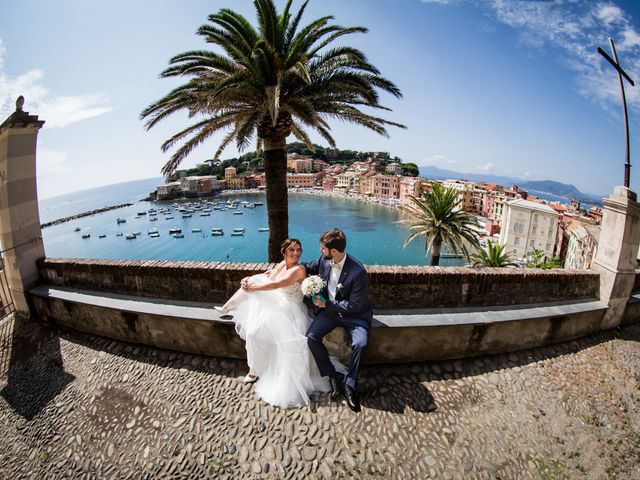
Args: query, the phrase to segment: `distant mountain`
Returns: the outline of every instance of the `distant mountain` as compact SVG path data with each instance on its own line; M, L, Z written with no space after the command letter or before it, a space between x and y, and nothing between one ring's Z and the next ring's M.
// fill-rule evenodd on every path
M454 179L462 179L475 182L482 182L493 183L508 186L515 184L521 188L537 196L546 197L558 197L568 202L573 199L579 200L582 203L598 205L602 205L602 196L598 195L581 192L573 185L550 180L538 181L528 181L512 177L502 176L490 174L476 173L462 173L439 168L430 164L429 166L419 166L420 176L427 178L439 180Z

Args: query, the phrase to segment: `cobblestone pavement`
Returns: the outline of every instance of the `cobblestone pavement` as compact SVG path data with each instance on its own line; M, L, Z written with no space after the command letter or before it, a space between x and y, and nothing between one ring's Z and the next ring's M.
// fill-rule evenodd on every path
M640 478L640 324L557 346L451 362L429 362L410 365L364 368L360 385L366 389L361 414L353 414L344 403L332 404L324 393L305 408L280 410L255 399L252 388L240 382L246 370L243 362L176 353L67 331L58 331L34 322L11 320L0 326L0 333L6 341L0 354L0 477L7 479L30 478L391 478L508 479Z

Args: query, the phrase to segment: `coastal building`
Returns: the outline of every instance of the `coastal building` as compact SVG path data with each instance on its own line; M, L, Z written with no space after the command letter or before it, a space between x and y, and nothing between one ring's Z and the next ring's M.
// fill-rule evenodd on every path
M443 187L456 190L458 194L459 204L458 208L467 212L474 211L474 190L472 184L458 180L446 180L441 182Z
M311 173L287 173L287 187L297 187L310 188L314 186L315 175Z
M335 185L335 175L332 175L334 174L328 172L323 178L322 180L322 184L323 190L328 191L332 191Z
M321 172L328 168L330 164L322 160L313 159L315 160L312 160L312 171L315 172Z
M402 175L403 171L403 168L401 164L394 162L389 164L388 164L385 169L386 172L395 175Z
M313 160L306 156L296 153L289 153L287 156L287 169L295 173L311 173L313 170Z
M373 196L385 199L399 199L400 187L400 176L380 175L374 175Z
M266 185L266 177L264 173L256 174L258 173L253 173L245 176L245 182L246 188L253 189L260 188L264 188Z
M168 199L173 198L178 195L181 191L181 181L172 182L163 184L156 187L156 195L158 200Z
M360 180L359 189L359 193L363 195L372 196L374 192L374 178L376 174L375 170L369 170L361 176Z
M400 182L399 189L400 187L399 195L399 199L403 201L409 201L409 197L411 196L419 198L422 194L422 187L424 180L420 178L416 177L401 177Z
M517 199L506 203L500 235L500 243L507 245L506 250L511 252L518 258L525 259L530 255L534 248L542 250L548 258L554 257L554 253L558 228L558 213L547 205L522 199Z
M182 192L186 194L190 194L194 195L197 194L197 190L198 184L200 177L196 176L185 176L180 179L180 188Z
M222 185L216 176L202 176L198 178L196 189L198 197L199 196L209 195L213 192L221 189Z
M345 192L359 192L359 184L361 175L359 173L352 171L347 171L340 174L335 177L336 182L334 188L339 189Z
M229 180L234 178L236 177L236 173L237 171L235 167L226 167L224 171L225 180L228 185Z
M567 239L567 246L566 255L564 263L564 267L568 269L587 269L591 267L592 260L595 258L597 251L600 234L600 228L596 226L584 225L579 225L574 228L569 227L566 231Z
M238 190L247 188L246 183L246 176L228 176L225 168L225 178L226 188L230 190ZM232 168L234 167L229 167Z
M602 221L603 211L602 213L602 208L593 206L595 207L588 208L587 213L588 217L592 218L599 225Z

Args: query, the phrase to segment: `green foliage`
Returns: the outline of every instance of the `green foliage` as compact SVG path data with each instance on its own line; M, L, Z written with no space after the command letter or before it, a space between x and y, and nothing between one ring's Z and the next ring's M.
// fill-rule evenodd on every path
M437 183L432 185L432 192L425 191L421 198L410 197L411 203L407 208L410 218L397 222L408 226L411 233L405 242L405 246L420 237L425 237L425 254L431 251L432 258L431 265L438 265L441 246L446 246L451 252L460 253L469 258L467 243L476 249L480 248L478 237L479 225L477 219L459 208L460 199L456 190L452 188L446 188Z
M535 248L531 252L528 260L525 264L525 268L537 268L544 269L559 268L563 268L562 260L558 257L553 257L550 259L547 258L543 250Z
M414 163L406 163L402 165L403 167L403 175L408 176L416 177L419 176L419 167Z
M505 252L506 245L488 240L487 245L487 249L481 248L471 255L469 259L474 267L506 267L515 266L514 260L511 252Z

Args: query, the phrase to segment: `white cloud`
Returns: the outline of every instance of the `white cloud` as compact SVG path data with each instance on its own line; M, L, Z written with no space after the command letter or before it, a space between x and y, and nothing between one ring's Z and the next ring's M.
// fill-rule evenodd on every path
M477 166L476 165L475 169L481 171L491 171L494 169L494 165L490 162L487 163L483 165Z
M520 40L524 45L535 48L553 48L560 51L559 61L576 72L576 88L583 95L598 103L606 109L619 108L620 95L616 75L612 68L596 51L599 46L609 53L609 37L614 39L622 66L634 80L640 79L640 35L634 27L630 16L624 11L613 3L594 0L557 0L553 1L523 0L468 0L469 2L489 10L499 22L512 27L518 32ZM631 108L640 112L640 89L628 89L627 99Z
M523 177L530 177L531 175L531 173L527 171L528 172L524 172Z
M448 5L452 4L456 2L456 0L420 0L424 3L431 4L429 3L435 4Z
M6 50L0 38L0 119L4 119L15 110L15 100L22 94L25 98L25 110L38 114L41 119L45 120L47 128L61 128L80 121L96 117L112 111L112 107L108 105L108 98L102 94L68 95L57 95L50 92L43 82L44 74L40 69L33 69L12 79L4 73L3 68Z

